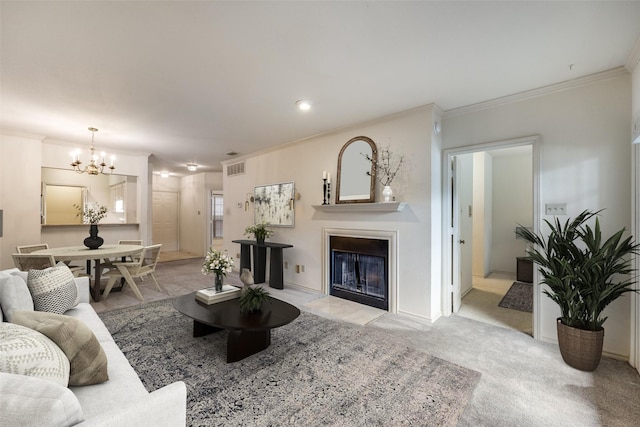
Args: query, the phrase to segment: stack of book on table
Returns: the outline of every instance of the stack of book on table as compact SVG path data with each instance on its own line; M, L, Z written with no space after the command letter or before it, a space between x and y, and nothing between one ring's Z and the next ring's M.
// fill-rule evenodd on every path
M207 288L196 291L196 299L206 304L211 304L237 298L240 296L241 290L240 288L230 285L224 284L221 292L216 292L214 287Z

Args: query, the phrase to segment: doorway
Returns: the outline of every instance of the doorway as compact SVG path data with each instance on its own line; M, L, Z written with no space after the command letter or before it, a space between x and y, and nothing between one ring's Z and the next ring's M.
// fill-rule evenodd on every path
M447 235L443 238L446 253L444 271L443 312L447 314L455 313L461 316L521 331L535 336L536 327L537 289L530 277L523 279L523 283L515 284L525 276L518 274L519 263L518 258L525 256L526 244L516 238L515 229L519 225L535 228L537 223L538 189L538 151L537 136L480 145L445 151L446 177L444 189L446 226L442 228ZM521 304L523 294L526 300Z
M175 252L180 250L179 241L179 219L178 215L179 197L179 193L175 192L159 191L153 191L152 200L153 222L153 227L152 231L154 244L162 244L162 252Z

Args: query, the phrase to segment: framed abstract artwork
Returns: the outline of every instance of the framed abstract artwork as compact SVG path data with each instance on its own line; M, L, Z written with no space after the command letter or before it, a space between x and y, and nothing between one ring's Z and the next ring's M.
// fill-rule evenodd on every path
M295 195L293 182L286 182L277 184L257 186L254 189L254 220L256 225L262 222L268 223L271 226L290 227L294 227L295 212L293 208L293 200Z

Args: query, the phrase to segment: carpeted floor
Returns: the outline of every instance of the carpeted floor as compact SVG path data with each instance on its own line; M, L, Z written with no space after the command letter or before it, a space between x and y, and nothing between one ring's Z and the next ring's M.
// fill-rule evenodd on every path
M512 285L499 304L500 307L522 311L531 313L533 310L533 287L532 283L520 282L516 281Z
M295 322L272 331L272 344L267 350L230 365L225 362L226 331L199 338L192 338L192 321L174 310L169 300L146 303L142 306L103 313L101 317L147 388L153 390L176 380L184 380L188 388L187 424L191 426L232 425L321 425L344 426L374 425L387 426L415 425L456 426L480 377L479 373L404 345L388 333L377 328L365 328L322 318L304 311Z

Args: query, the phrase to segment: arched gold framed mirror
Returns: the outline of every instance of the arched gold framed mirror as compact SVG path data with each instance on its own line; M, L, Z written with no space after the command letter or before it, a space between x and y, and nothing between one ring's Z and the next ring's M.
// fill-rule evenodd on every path
M338 161L336 187L336 204L353 203L371 203L375 201L375 178L376 170L374 161L377 161L377 148L375 143L369 137L359 136L350 140L344 145L339 154ZM373 162L367 159L373 159Z

